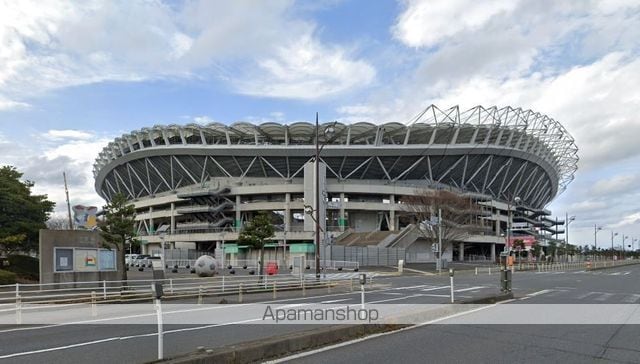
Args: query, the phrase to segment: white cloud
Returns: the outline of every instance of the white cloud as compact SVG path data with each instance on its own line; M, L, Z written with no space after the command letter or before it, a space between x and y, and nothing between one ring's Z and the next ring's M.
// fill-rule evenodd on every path
M92 168L95 158L105 145L113 139L105 136L98 135L90 131L76 130L49 130L33 136L28 145L21 141L9 140L0 134L0 166L5 164L16 166L20 172L24 172L24 178L35 182L34 193L41 194L47 194L50 200L56 202L56 212L65 211L66 205L62 172L66 170L71 204L80 204L102 206L105 202L95 193Z
M623 194L640 189L640 175L618 175L610 178L604 179L597 182L593 185L592 193L599 196L605 196L615 194Z
M475 30L486 24L491 18L498 15L508 17L516 6L518 1L514 0L493 0L487 1L459 0L439 1L417 0L405 1L406 9L398 18L397 24L392 29L394 36L407 45L413 47L428 47L433 46L462 31Z
M612 228L620 228L628 226L640 225L640 212L638 212L623 217L620 222L617 223L610 226Z
M46 132L43 136L48 139L58 140L63 139L89 139L94 136L90 133L79 130L57 130L53 129Z
M49 0L0 1L0 110L26 106L25 100L55 89L107 81L136 81L168 77L193 77L196 73L205 79L214 77L233 82L236 78L228 78L221 70L243 64L247 69L260 69L258 83L244 82L240 90L244 93L269 97L308 98L320 97L356 86L345 72L353 72L357 81L370 80L373 73L371 66L360 60L349 59L341 47L323 45L313 34L314 26L310 22L293 18L291 10L293 1L257 2L253 1L215 2L200 0L171 6L160 1L128 2L113 1L61 2ZM302 61L288 60L291 51L302 57L309 51L315 56ZM336 52L332 57L318 57L320 51ZM300 93L308 86L317 86L315 93ZM285 72L298 67L307 68L292 74Z
M345 50L338 47L326 48L309 36L305 36L286 46L280 47L275 56L258 62L259 72L250 72L247 77L237 81L239 93L257 96L304 99L315 99L337 94L352 88L366 86L372 82L376 73L373 67L364 61L354 61L349 58Z
M212 123L216 123L218 121L208 116L205 115L201 116L197 116L193 117L193 121L196 123L204 125Z

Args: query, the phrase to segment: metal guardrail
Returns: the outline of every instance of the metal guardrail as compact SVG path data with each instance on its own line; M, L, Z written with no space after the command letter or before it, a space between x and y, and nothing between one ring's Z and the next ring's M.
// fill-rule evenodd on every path
M542 272L555 271L576 270L583 269L588 270L597 268L618 267L636 264L640 264L640 261L636 260L627 260L615 261L610 260L606 261L559 262L550 263L542 262L533 263L533 262L514 263L509 269L513 271L533 271ZM499 272L501 266L497 265L496 266L484 267L475 267L475 275L486 273L490 274Z
M0 311L13 310L22 303L39 304L47 304L68 305L92 303L108 303L146 301L151 300L154 294L152 287L156 281L150 280L104 281L73 282L42 284L17 284L0 286ZM250 293L276 292L293 289L302 290L303 296L308 288L325 287L329 289L338 286L353 288L355 278L343 278L337 277L319 280L301 275L296 276L290 275L273 276L265 275L255 275L251 276L223 276L198 278L169 278L161 280L164 285L165 298L178 298L199 297L221 295L239 295L239 302L242 302L242 295Z

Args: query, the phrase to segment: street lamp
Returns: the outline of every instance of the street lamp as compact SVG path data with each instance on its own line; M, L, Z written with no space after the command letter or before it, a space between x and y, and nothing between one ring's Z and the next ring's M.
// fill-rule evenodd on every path
M597 251L597 233L602 230L602 227L598 227L597 224L594 224L594 251Z
M161 253L162 269L164 270L166 266L165 255L165 243L166 233L169 227L168 225L161 225L156 231L159 235L159 237L161 241Z
M566 213L566 220L565 218L566 223L565 242L565 249L566 261L568 261L568 254L567 250L569 242L569 227L570 223L574 221L576 217L575 215L569 216L568 217L568 213Z
M315 205L315 261L316 279L320 279L320 188L319 184L320 182L319 173L319 163L320 153L326 144L326 140L321 146L319 140L319 127L318 114L316 111L316 120L315 155ZM324 132L325 136L335 133L335 123L331 126L327 127Z
M622 248L622 254L621 259L624 260L625 256L625 249L626 239L627 239L630 237L625 235L624 237L623 235Z
M518 204L521 202L521 197L517 196L513 198L514 199L508 201L508 211L507 232L507 239L506 246L508 247L511 242L512 219L511 207L513 206L513 203Z
M612 230L611 235L611 241L612 257L612 261L615 254L614 245L614 237L618 235L617 231L615 234Z

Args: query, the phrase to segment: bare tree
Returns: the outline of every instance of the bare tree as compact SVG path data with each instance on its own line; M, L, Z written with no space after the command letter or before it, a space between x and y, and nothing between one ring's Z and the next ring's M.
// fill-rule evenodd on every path
M46 223L47 228L51 230L67 230L70 228L69 225L69 219L62 216L52 216Z
M461 241L470 235L490 232L491 228L482 225L482 215L489 215L482 210L477 199L469 196L461 195L445 190L426 190L418 190L415 195L402 197L402 202L406 214L415 218L418 229L426 239L434 243L438 242L438 225L430 223L438 216L438 211L442 212L440 225L443 248L443 253L456 241Z

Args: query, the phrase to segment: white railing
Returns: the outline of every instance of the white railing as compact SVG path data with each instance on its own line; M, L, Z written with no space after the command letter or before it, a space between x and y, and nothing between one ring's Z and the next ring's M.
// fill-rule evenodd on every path
M524 262L520 263L516 262L508 268L513 271L530 271L545 272L554 271L577 270L587 270L599 268L603 268L616 267L637 264L639 263L633 260L621 261L610 260L608 261L602 261L558 262L549 263L545 262ZM500 270L500 268L497 264L496 266L486 267L475 267L475 274L477 275L483 273L494 274Z
M81 304L89 302L94 303L147 301L153 298L152 286L156 281L149 279L144 280L68 282L43 284L24 284L0 285L0 312L7 306L11 311L13 306L25 303L66 305ZM228 276L181 278L167 278L159 281L163 282L165 298L201 297L215 295L239 295L242 302L242 294L252 293L277 292L282 290L301 289L304 295L307 288L344 286L348 285L353 289L353 278L345 278L333 277L319 280L306 277L302 275L297 276L287 275L261 276L254 275L250 276Z

